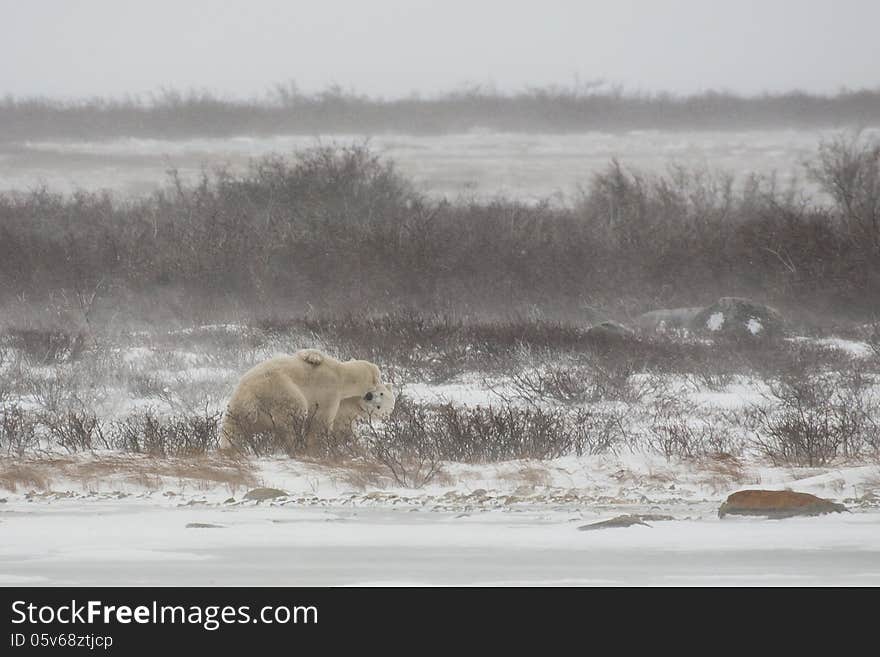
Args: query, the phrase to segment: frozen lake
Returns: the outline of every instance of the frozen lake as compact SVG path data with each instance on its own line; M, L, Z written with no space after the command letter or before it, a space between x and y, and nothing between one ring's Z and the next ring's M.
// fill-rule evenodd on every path
M794 179L805 184L803 163L814 154L820 141L840 131L831 128L824 130L673 131L592 132L572 134L528 134L472 131L468 133L434 136L380 135L310 135L172 140L126 138L103 141L0 142L0 189L28 189L45 183L56 190L109 189L125 194L145 194L165 182L167 169L176 168L186 180L196 177L202 169L224 164L237 171L245 169L250 159L271 153L287 154L316 145L367 143L377 153L394 159L400 170L426 192L451 198L462 196L483 198L504 195L530 201L540 198L567 199L615 157L626 166L652 172L662 172L671 164L729 172L741 178L751 173L776 174L783 186ZM880 135L878 127L864 130L867 135Z
M170 510L132 500L118 503L23 504L2 514L4 540L0 552L0 585L398 585L748 585L875 586L880 584L880 512L865 512L779 521L756 519L717 520L711 504L677 509L678 520L653 522L651 527L618 528L587 532L578 531L577 526L627 510L610 510L602 515L571 509L532 508L451 513L406 509L285 506L215 509L181 508ZM186 528L190 522L218 524L220 528Z

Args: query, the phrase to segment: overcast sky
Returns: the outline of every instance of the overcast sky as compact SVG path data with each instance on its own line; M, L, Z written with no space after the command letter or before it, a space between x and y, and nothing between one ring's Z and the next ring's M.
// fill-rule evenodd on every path
M880 87L880 0L424 0L73 0L0 0L0 94L64 96L110 95L151 92L163 87L206 89L235 96L260 95L277 82L292 80L309 92L334 83L371 95L391 97L420 92L427 95L472 84L492 85L501 90L602 79L630 90L688 92L718 88L747 93L796 89L831 93L845 88Z

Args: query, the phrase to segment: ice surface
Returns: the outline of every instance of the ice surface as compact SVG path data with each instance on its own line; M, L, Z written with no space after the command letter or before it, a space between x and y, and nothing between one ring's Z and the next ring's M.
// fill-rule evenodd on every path
M159 510L122 503L100 515L70 511L48 514L39 509L4 514L5 538L0 553L0 582L39 585L375 585L387 584L588 585L880 585L880 513L838 514L832 516L775 521L700 517L585 533L577 531L577 525L613 515L578 509L496 510L466 514L381 508L351 508L347 509L267 507ZM187 522L221 523L221 529L186 529Z

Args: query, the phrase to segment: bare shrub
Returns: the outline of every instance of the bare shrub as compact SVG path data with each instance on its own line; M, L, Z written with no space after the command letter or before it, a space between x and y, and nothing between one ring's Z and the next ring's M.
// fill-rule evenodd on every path
M521 459L550 459L571 454L581 455L613 452L626 438L621 416L612 412L593 412L581 408L569 413L561 409L549 410L533 407L524 409L509 405L468 408L451 404L435 405L416 404L401 398L391 417L380 425L369 425L364 440L366 455L385 464L395 477L409 482L422 481L438 472L440 460L473 463Z
M21 457L27 453L36 449L39 445L39 436L37 430L38 424L33 413L29 413L17 405L0 406L0 449L8 456Z
M740 341L731 352L732 357L740 359L746 372L751 373L765 380L796 379L803 378L811 372L840 371L848 369L851 365L851 358L845 352L828 346L802 341L795 342L789 341L774 342L768 341L757 341L753 344L749 344L745 341Z
M365 439L365 446L368 457L386 467L394 481L399 485L410 488L418 488L427 485L440 471L441 454L437 444L436 428L432 423L433 418L426 407L402 403L398 400L395 413L378 427L368 422L368 429Z
M573 415L569 415L567 420L571 431L577 436L573 441L575 454L579 456L585 454L593 455L611 453L616 454L622 446L631 445L633 440L625 426L624 419L627 414L626 410L620 409L589 411L579 408Z
M228 437L235 441L232 447L241 453L262 456L281 454L293 456L306 452L308 435L313 435L313 416L296 413L288 413L278 418L266 408L263 414L269 420L256 425L253 417L241 417L228 413L223 418L223 424L229 423ZM267 422L270 426L266 427Z
M702 432L695 429L688 421L694 407L672 399L659 402L654 408L648 441L651 447L668 458L675 457L693 457L702 450Z
M834 200L837 205L846 236L856 245L864 247L876 257L880 255L880 141L861 139L859 133L851 136L839 135L820 144L818 159L808 167L809 173Z
M356 438L347 427L328 430L319 428L313 414L289 413L278 416L265 408L260 415L259 420L255 422L253 417L241 417L226 413L223 419L224 426L227 422L230 427L222 429L233 443L230 447L242 454L252 454L256 456L283 454L293 457L307 457L313 459L336 461L363 456L363 452Z
M250 434L243 440L232 446L242 454L251 454L255 456L267 456L281 454L286 454L292 457L296 452L296 448L292 446L288 434L285 432L262 431Z
M730 385L734 381L736 376L733 372L718 368L717 364L711 363L702 363L693 371L689 372L684 375L685 380L693 386L698 391L704 388L714 392L722 391Z
M474 462L526 458L546 459L553 458L572 452L579 446L575 444L575 435L565 430L565 413L560 410L546 410L538 408L520 409L512 406L461 408L446 403L436 409L437 444L444 457L454 461Z
M695 404L671 397L665 397L656 401L651 410L651 419L647 439L648 446L668 458L693 458L706 455L726 454L735 450L728 428L722 422L721 417L701 412Z
M876 451L878 443L877 434L880 408L869 392L870 383L859 373L851 372L847 375L807 375L800 377L791 377L771 383L766 404L751 406L750 415L754 433L753 446L774 463L786 463L813 466L826 464L838 456L857 457L869 450Z
M382 422L366 422L355 435L345 431L323 432L311 435L312 444L307 457L331 461L364 459L382 464L399 484L409 486L423 486L439 473L441 461L489 462L513 459L550 459L569 454L581 455L613 452L628 439L623 423L624 411L575 409L571 412L534 407L525 409L509 405L469 408L456 406L450 403L439 405L415 403L401 396L392 415ZM286 423L276 431L244 433L236 447L240 452L260 455L283 453L293 456L306 456L308 427L306 418L298 417L299 423Z
M542 321L515 319L500 321L469 320L449 314L403 310L366 316L350 314L340 316L324 315L312 318L280 320L263 320L260 325L270 336L300 345L304 335L312 336L311 341L333 345L338 356L366 358L381 365L388 363L426 381L439 384L467 371L506 372L523 347L537 346L564 350L578 347L584 339L584 330L577 326Z
M516 373L511 376L511 382L517 398L527 403L536 405L550 401L566 404L579 404L598 400L600 395L593 377L582 369L571 367L552 367L542 369L528 370Z
M312 452L311 456L324 460L335 462L356 459L363 460L366 455L365 446L357 434L353 434L348 428L334 428L333 430L320 432L313 440Z
M0 341L0 408L12 394L13 390L13 369L10 356L8 350L4 348L2 341Z
M104 431L104 422L93 413L82 410L69 410L56 414L43 414L40 421L47 431L49 438L54 444L63 448L69 452L88 451L98 448L110 449L110 443Z
M880 358L880 321L873 323L869 334L867 337L867 342L871 348L876 358Z
M602 354L586 354L578 356L574 363L559 363L559 355L544 356L539 364L514 373L510 376L515 398L526 403L537 406L549 403L576 405L602 401L620 401L631 403L639 402L647 395L657 391L661 383L659 378L647 375L634 359L621 355L625 348L618 348L612 352L606 351ZM495 388L496 395L504 399L504 393Z
M172 381L158 383L161 387L154 391L154 396L166 404L169 409L175 414L185 416L202 413L204 408L219 408L228 393L226 381L201 380L191 380L186 374L181 374Z
M637 306L682 305L707 302L730 292L802 307L866 314L877 310L869 301L879 296L875 150L819 165L820 176L841 193L835 207L803 203L772 181L753 178L738 186L726 175L673 168L664 175L647 175L613 163L584 186L583 196L571 207L549 202L527 203L511 199L438 201L415 192L413 184L365 146L309 149L288 159L272 156L257 161L242 175L218 170L189 185L172 176L167 186L150 197L121 201L100 193L77 192L69 197L43 189L21 194L0 194L0 291L5 298L26 297L33 308L69 288L66 313L93 332L122 308L143 319L219 317L232 309L257 316L267 307L296 308L313 318L340 308L395 314L410 308L429 313L439 307L451 320L435 343L430 333L438 322L411 323L421 340L376 331L376 342L386 339L407 347L408 359L436 380L446 378L505 343L501 336L470 353L442 343L462 318L496 319L530 315L539 307L542 318L583 325L587 305L625 312ZM22 334L23 345L40 363L72 359L86 338ZM341 264L329 275L327 260ZM838 180L837 172L857 171Z
M130 371L126 377L126 385L131 396L136 399L158 398L164 393L165 383L154 374L147 372Z
M33 364L48 365L77 360L82 354L86 346L86 333L72 333L56 330L50 330L30 328L8 330L13 347L22 352Z
M24 383L24 388L36 404L46 413L55 414L70 406L71 397L78 387L74 382L68 371L61 368L56 368L47 376L30 376Z
M167 417L157 416L150 412L132 414L124 419L114 423L110 440L113 447L126 451L157 456L189 456L202 454L216 449L219 441L219 430L220 414L206 412L200 415Z

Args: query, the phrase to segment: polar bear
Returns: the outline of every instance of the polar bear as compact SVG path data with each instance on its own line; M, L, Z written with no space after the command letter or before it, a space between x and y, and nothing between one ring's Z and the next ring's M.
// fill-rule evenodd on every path
M257 365L243 375L230 398L222 423L220 449L229 449L239 446L243 440L260 433L280 433L291 447L298 431L305 435L307 452L314 452L317 440L321 434L332 430L341 404L345 399L345 419L349 424L373 402L376 389L380 394L380 399L384 399L384 390L379 369L375 364L362 360L339 361L319 351L309 349L291 355L272 358Z
M381 419L387 419L393 411L396 403L396 395L391 384L379 384L361 397L353 397L342 399L334 423L334 430L346 432L350 435L354 432L355 423L362 420Z
M374 388L366 392L363 396L351 397L342 399L334 421L334 429L352 434L354 429L355 421L374 419L387 419L393 411L396 403L396 395L391 384L386 385L380 383ZM317 366L324 362L325 354L315 349L305 349L297 352L298 356L312 365Z

